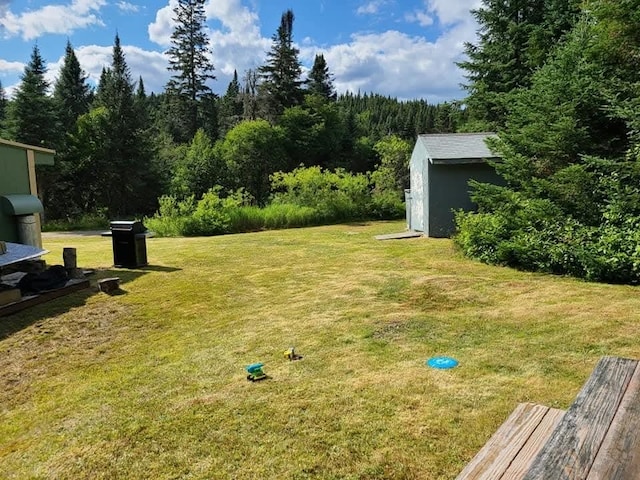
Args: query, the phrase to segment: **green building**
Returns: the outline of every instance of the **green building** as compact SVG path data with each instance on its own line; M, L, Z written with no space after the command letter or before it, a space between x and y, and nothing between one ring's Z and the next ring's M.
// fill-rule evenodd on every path
M0 240L37 246L42 247L40 215L43 211L43 206L38 197L36 178L36 165L53 165L55 151L48 149L0 139Z
M473 179L485 183L504 184L503 180L487 161L497 159L496 155L491 152L485 143L486 139L496 135L492 133L461 133L459 134L435 134L419 135L410 160L410 190L405 190L407 222L409 230L424 232L428 237L449 237L455 232L454 210L474 211L475 207L469 196L469 181Z

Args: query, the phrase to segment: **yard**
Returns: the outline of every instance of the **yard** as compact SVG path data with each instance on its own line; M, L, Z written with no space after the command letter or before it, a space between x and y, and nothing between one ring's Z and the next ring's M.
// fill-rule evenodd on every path
M0 320L0 478L113 479L305 479L453 479L520 401L529 401L566 409L602 354L640 358L640 301L635 287L598 284L483 265L460 257L449 240L421 239L379 242L373 235L402 231L402 222L345 225L204 238L148 239L149 268L134 270L112 269L111 240L99 237L44 237L48 264L61 263L62 247L76 246L80 266L98 269L95 278L120 275L125 293L111 297L93 290L76 293ZM431 370L424 361L435 354L455 357L461 364L453 370ZM245 365L260 361L271 378L254 384L246 381ZM290 363L282 352L292 345L304 358Z

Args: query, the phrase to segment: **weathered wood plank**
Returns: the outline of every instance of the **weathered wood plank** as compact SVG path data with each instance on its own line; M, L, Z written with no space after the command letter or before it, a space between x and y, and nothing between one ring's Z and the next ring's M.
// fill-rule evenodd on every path
M636 369L608 432L586 480L628 480L640 478L640 364Z
M532 464L536 456L548 440L555 429L560 422L565 413L564 410L549 408L546 414L536 429L506 470L501 478L505 480L509 480L522 479Z
M585 479L593 463L638 364L635 360L624 359L613 357L603 357L599 363L535 460L532 466L525 476L525 480L543 480L556 479L560 480Z
M24 297L20 301L2 306L0 309L0 316L6 316L17 312L32 306L44 303L55 298L69 294L76 291L90 287L90 283L88 279L79 279L77 280L71 280L67 282L66 286L58 289L45 292L40 294Z
M523 403L518 405L509 417L500 427L472 460L458 476L456 480L466 480L499 479L509 467L514 458L522 449L543 421L549 410L549 407L527 403Z

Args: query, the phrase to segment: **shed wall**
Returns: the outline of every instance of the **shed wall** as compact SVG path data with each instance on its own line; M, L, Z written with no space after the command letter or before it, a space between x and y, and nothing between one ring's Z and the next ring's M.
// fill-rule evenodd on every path
M426 166L427 158L427 153L422 143L418 141L415 146L410 161L410 178L411 202L407 205L409 218L409 229L416 231L425 231L425 220L426 216L428 199L427 194L427 170Z
M19 194L30 194L29 170L26 150L8 145L0 144L0 195ZM16 223L13 218L0 211L0 240L15 242L18 240Z
M428 186L429 190L430 206L428 214L428 225L427 236L439 238L451 236L455 231L454 210L475 211L476 205L470 200L468 182L472 179L482 182L500 185L504 183L503 179L497 174L491 165L484 163L477 163L473 164L428 164L430 182Z

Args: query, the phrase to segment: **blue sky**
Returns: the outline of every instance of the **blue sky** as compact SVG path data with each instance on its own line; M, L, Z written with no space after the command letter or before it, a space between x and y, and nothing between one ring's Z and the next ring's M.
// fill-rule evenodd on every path
M310 67L316 54L323 53L334 76L338 91L373 92L405 99L421 98L433 103L465 97L460 85L465 80L454 62L462 59L464 41L474 42L477 26L468 11L480 5L480 0L211 0L206 2L207 26L211 44L211 53L217 79L210 86L218 93L224 93L235 68L241 78L246 70L262 64L283 12L290 8L295 12L294 40L300 49L303 66ZM161 91L169 78L165 56L173 26L172 21L174 0L0 0L0 80L9 94L13 91L36 42L48 66L48 79L53 82L59 69L67 40L71 41L83 68L93 82L98 79L102 67L109 64L114 36L118 31L133 78L142 75L147 91Z

